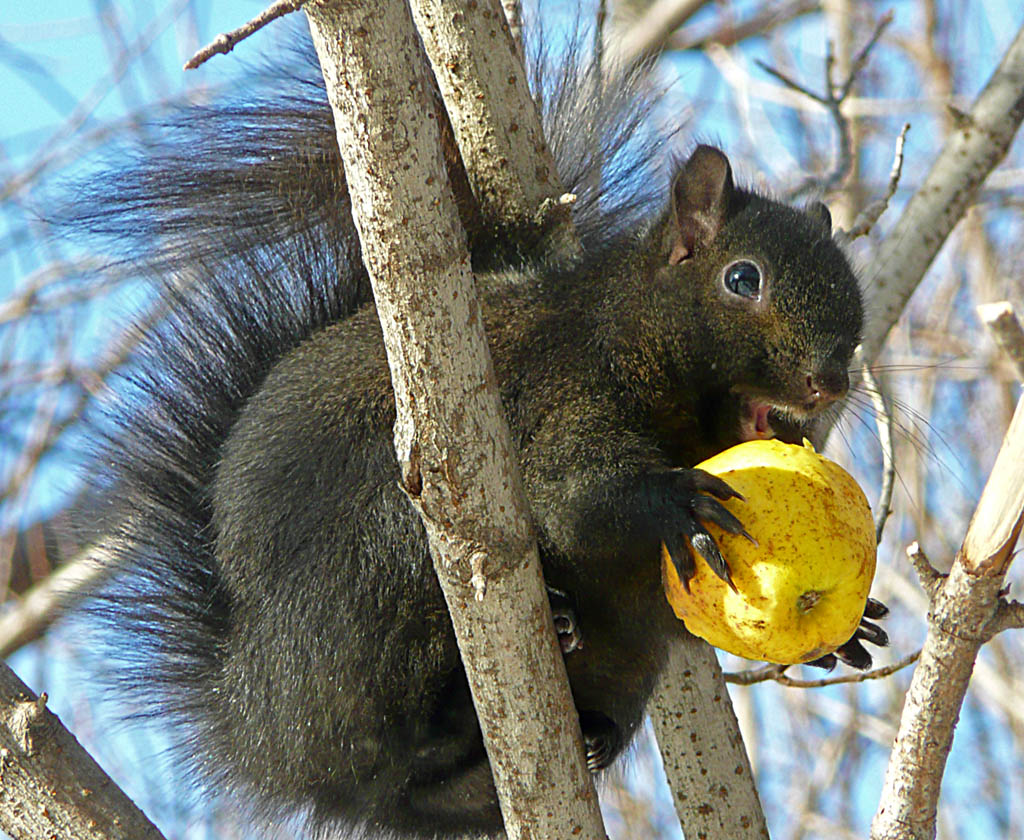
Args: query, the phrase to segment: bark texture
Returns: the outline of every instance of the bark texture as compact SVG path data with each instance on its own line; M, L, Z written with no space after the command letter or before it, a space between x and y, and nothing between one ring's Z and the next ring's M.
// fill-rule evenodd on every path
M931 593L927 637L908 692L895 745L887 769L880 805L871 828L871 840L929 840L936 835L936 815L941 783L957 720L980 647L989 639L1001 604L1000 593L1024 517L1024 400L1022 396L951 573Z
M687 641L674 647L651 708L651 715L675 805L687 838L728 838L732 840L767 840L769 834L746 751L714 648L692 635Z
M45 706L45 695L38 697L5 665L0 665L0 828L14 840L160 840L163 836L78 743L74 737Z
M539 208L554 207L562 191L553 159L547 146L538 112L530 93L522 58L498 0L482 0L468 4L459 0L414 0L409 4L441 91L472 189L485 218L502 218L521 225L535 225Z
M429 69L404 0L373 3L340 2L310 4L306 8L334 112L356 220L380 315L397 404L395 441L405 489L422 514L471 685L510 838L604 837L597 800L585 763L578 725L542 581L535 543L527 522L525 500L500 404L463 235L445 178L427 76Z

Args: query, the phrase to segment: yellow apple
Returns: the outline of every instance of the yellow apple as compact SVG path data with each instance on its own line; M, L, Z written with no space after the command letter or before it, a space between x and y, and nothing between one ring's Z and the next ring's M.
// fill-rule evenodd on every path
M723 502L740 520L757 544L708 523L706 527L716 540L730 568L735 592L697 556L695 575L684 588L664 545L662 549L662 573L668 601L690 631L713 645L746 658L785 664L807 662L831 652L851 638L862 616L875 568L876 551L874 527L867 499L854 479L842 467L814 451L809 442L800 447L773 440L756 440L737 445L696 466L719 477L744 497Z

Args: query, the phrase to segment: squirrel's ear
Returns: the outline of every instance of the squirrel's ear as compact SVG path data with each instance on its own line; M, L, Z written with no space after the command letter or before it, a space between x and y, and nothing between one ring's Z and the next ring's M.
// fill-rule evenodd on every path
M806 210L809 216L820 224L828 237L832 236L832 218L828 207L823 203L819 201L814 201L809 204Z
M719 149L706 145L700 145L694 151L675 178L672 185L672 198L677 237L669 258L670 264L677 264L691 257L695 250L713 241L724 224L729 204L734 190L731 167L727 157Z

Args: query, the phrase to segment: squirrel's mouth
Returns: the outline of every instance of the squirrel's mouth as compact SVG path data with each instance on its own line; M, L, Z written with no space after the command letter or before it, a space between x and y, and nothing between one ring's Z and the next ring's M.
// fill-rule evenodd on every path
M742 442L761 439L773 438L776 433L770 422L770 415L773 410L772 405L754 400L748 400L747 409L740 418L740 435Z
M807 430L805 425L822 413L826 405L810 406L798 406L774 404L749 397L743 410L740 415L739 432L741 442L778 437L788 442L798 442Z

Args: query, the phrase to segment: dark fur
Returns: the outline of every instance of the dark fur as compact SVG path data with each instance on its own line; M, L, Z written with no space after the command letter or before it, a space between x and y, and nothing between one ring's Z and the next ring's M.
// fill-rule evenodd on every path
M314 827L344 826L425 836L501 830L490 774L447 615L416 514L400 491L391 438L394 409L386 361L351 222L328 109L317 84L287 78L278 87L298 91L285 99L185 112L162 141L78 206L77 223L118 241L174 302L169 315L145 341L115 415L118 427L100 459L102 487L113 488L121 526L105 540L124 567L102 602L105 618L121 638L122 684L183 726L182 754L211 787L247 795L268 816L308 809ZM545 121L566 188L580 195L575 211L584 257L574 265L557 264L487 219L472 240L494 362L537 529L547 583L573 596L585 644L566 661L582 723L614 756L637 729L670 640L682 631L661 593L659 544L687 533L705 502L688 467L737 440L740 417L752 395L795 404L810 372L845 365L860 332L861 304L856 281L820 218L742 190L727 190L721 230L698 236L694 255L678 267L668 256L685 223L657 175L653 141L640 130L649 111L638 84L611 85L615 93L596 99L584 71L575 68L546 86ZM756 315L722 302L720 269L741 256L757 260L771 276L771 309ZM714 159L678 169L679 182L714 191Z

